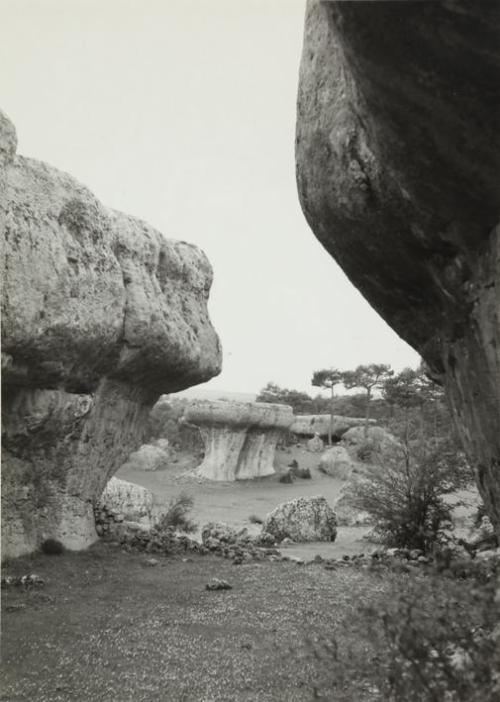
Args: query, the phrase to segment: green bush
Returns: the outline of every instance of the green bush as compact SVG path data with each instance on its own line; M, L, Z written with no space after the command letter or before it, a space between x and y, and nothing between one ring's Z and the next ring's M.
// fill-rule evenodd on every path
M158 531L174 530L186 533L191 533L197 530L197 524L190 520L189 513L192 511L194 504L193 498L185 493L180 493L177 497L173 498L170 502L167 510L161 518L156 526Z

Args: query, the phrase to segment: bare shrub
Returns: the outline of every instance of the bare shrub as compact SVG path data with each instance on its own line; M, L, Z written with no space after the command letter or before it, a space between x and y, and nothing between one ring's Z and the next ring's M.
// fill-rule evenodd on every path
M366 474L348 489L346 499L353 508L367 513L374 519L376 531L383 535L387 544L396 547L418 548L426 551L432 546L443 522L450 520L450 511L454 505L444 501L444 496L470 483L470 472L464 458L451 441L444 439L427 439L420 437L401 444L396 444L376 457L374 469Z

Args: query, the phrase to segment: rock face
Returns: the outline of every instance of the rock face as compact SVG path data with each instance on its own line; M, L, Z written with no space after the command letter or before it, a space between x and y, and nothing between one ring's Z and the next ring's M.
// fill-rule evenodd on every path
M185 411L184 421L199 427L205 446L205 457L198 470L198 474L211 480L230 481L261 477L275 473L273 465L277 441L293 422L292 408L278 404L220 401L198 401L191 404Z
M0 221L4 242L2 254L2 382L2 501L3 557L14 556L34 550L47 537L58 539L68 548L79 549L96 540L92 506L115 471L141 442L149 409L161 393L175 391L209 379L221 370L221 346L207 316L207 301L212 278L211 268L203 253L189 244L169 240L144 222L105 208L88 190L70 176L41 162L15 155L15 130L8 120L0 114Z
M355 465L348 452L343 446L335 446L328 449L322 454L319 464L319 469L324 473L334 478L341 480L348 480L352 473L354 466Z
M335 514L328 504L325 498L320 496L300 497L280 505L267 516L263 525L263 531L272 535L279 541L289 538L296 542L327 541L334 541L337 533L337 522Z
M315 235L381 316L420 353L442 383L469 456L476 467L478 485L495 527L500 532L500 336L499 311L500 230L498 224L500 153L500 44L500 9L497 3L445 2L326 2L308 1L299 88L296 145L297 182L302 209Z
M328 437L330 422L330 414L325 414L321 415L296 415L290 429L291 432L299 436L314 437L317 433L323 440ZM345 417L338 415L333 415L332 437L337 440L341 438L346 431L352 427L363 426L365 422L365 418L359 418ZM370 420L373 425L376 420Z

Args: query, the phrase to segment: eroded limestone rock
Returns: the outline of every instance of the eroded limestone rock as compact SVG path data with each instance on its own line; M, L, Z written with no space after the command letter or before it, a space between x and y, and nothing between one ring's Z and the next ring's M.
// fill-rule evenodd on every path
M500 245L498 176L500 171L500 10L497 3L447 2L327 2L308 0L299 87L296 144L297 182L302 208L313 232L375 309L426 360L435 376L442 382L470 459L476 468L478 486L495 527L500 534Z
M296 415L289 431L299 436L310 437L314 437L316 434L324 440L328 437L330 425L330 414L322 414L320 415ZM345 417L340 415L333 415L332 432L332 437L337 440L341 438L346 431L353 427L363 426L366 420L362 418ZM370 424L375 424L375 420L370 420Z
M184 415L184 421L199 427L205 446L205 457L198 470L199 475L213 480L228 481L257 478L275 473L273 465L277 441L293 422L293 413L290 407L277 404L222 401L199 401L191 403Z
M125 520L135 521L146 520L152 522L153 507L154 499L151 491L137 484L114 477L111 477L97 503L97 508L103 508L117 515L122 515Z
M176 391L209 379L220 371L221 349L207 314L207 301L212 278L211 268L202 251L186 243L169 240L146 223L104 207L90 191L67 174L41 162L15 155L15 130L6 117L0 114L0 223L4 240L2 254L2 553L5 558L32 551L46 538L56 538L69 548L83 548L96 539L92 507L112 475L142 440L149 410L161 393Z

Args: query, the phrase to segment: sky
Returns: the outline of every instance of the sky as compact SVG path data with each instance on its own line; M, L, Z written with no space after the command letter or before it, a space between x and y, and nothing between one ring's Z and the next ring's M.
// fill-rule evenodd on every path
M326 367L350 369L361 363L388 362L397 370L418 364L418 355L378 316L316 240L301 213L295 182L294 145L296 99L306 0L1 0L0 71L4 110L18 128L19 153L49 162L85 183L106 205L144 219L170 237L190 241L206 251L215 272L209 306L210 316L223 344L223 373L204 386L208 389L256 393L269 381L310 393L312 371Z

